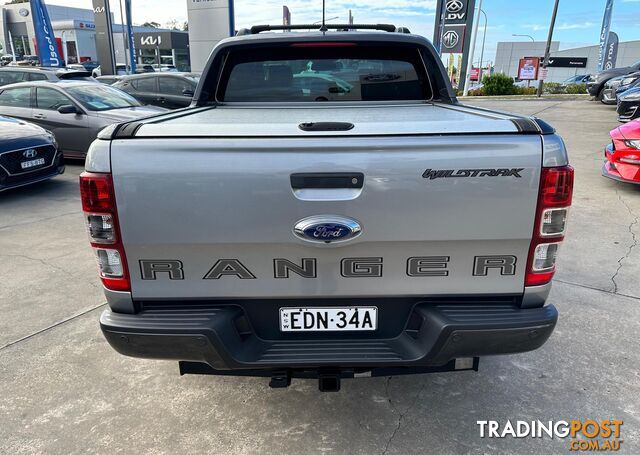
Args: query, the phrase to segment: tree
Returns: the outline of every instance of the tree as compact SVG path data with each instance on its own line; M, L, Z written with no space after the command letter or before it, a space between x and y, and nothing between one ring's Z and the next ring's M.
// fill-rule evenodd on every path
M171 30L178 30L178 21L175 19L173 19L165 23L165 27Z
M28 0L11 0L4 3L7 4L13 4L26 3L30 1Z
M149 22L146 22L142 24L142 27L156 28L160 28L161 26L161 24L157 22L153 21Z
M187 21L185 21L182 26L182 30L184 31L188 31L189 29L189 25Z

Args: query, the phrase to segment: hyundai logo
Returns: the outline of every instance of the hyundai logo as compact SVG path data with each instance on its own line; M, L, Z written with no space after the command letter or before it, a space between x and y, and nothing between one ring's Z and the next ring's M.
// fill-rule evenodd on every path
M346 217L327 215L319 215L306 218L299 221L294 228L294 234L303 240L319 243L331 243L347 241L356 237L360 234L362 230L360 224L356 221Z
M448 0L446 4L446 7L447 11L454 13L461 11L464 7L464 3L460 0Z
M443 34L443 43L446 48L450 49L455 47L459 42L459 36L457 32L452 30L450 30Z
M26 158L34 158L36 157L38 153L37 150L33 149L28 149L24 151L23 152L23 157Z

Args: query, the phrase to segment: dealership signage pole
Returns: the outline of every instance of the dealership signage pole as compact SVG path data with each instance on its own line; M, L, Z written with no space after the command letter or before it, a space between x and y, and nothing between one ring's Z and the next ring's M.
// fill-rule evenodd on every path
M607 50L608 46L607 45L609 38L610 27L613 9L613 4L614 0L607 0L604 13L600 36L600 43L598 61L598 70L601 71L605 69L606 62L607 58L606 59Z
M474 51L475 49L478 31L479 23L480 16L478 14L478 20L475 21L475 25L473 31L472 39L470 47L468 53L468 62L467 67L472 69L473 65ZM465 72L463 96L467 96L469 90L471 70ZM478 10L481 10L482 4L482 0L479 0L478 5Z
M35 34L36 43L38 50L38 55L42 66L47 67L59 67L64 66L64 60L60 55L49 16L43 0L30 0L31 9Z
M559 4L559 0L555 0L554 7L551 20L546 46L544 59L543 64L544 73L546 73L546 69L549 64L550 55L550 51L557 14ZM539 82L537 96L541 97L543 90L543 86L544 82L541 78Z
M134 42L134 38L132 26L132 15L131 0L125 0L125 12L127 27L127 31L128 47L131 73L135 75L137 67L136 58L136 51Z
M434 44L441 54L462 54L462 65L457 79L459 84L465 80L465 76L467 72L468 54L470 49L471 33L470 33L473 23L476 0L440 0L437 5L436 16L436 21L434 29Z
M108 0L92 0L96 34L96 49L102 75L115 75L116 73L112 31L112 26L110 6Z

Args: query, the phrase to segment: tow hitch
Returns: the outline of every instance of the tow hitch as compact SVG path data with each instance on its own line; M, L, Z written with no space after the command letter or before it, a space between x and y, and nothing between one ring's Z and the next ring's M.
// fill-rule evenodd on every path
M199 362L179 361L180 374L222 375L264 377L270 378L269 388L285 388L290 386L292 378L307 379L317 379L320 392L336 392L340 391L342 379L365 377L375 377L396 375L419 374L459 371L478 371L479 363L479 357L470 357L454 359L442 366L433 366L357 368L332 368L306 369L282 369L270 370L266 369L254 370L217 370L204 363Z

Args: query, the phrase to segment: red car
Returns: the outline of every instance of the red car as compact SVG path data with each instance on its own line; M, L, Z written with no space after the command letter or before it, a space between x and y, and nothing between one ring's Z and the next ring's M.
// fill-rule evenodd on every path
M609 132L613 141L605 148L605 162L602 170L603 176L613 179L630 183L640 184L640 119L639 119L623 125Z

